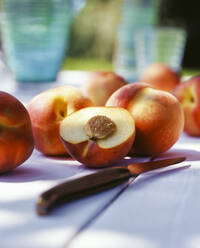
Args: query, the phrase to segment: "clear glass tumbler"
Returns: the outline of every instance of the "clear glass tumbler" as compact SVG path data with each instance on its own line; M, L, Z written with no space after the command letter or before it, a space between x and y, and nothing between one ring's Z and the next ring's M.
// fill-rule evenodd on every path
M186 32L183 28L173 27L153 27L149 28L144 28L139 30L135 33L134 40L136 48L136 63L139 76L147 66L153 63L157 63L158 62L163 63L171 67L175 71L179 72L181 70L182 62L183 57L185 48L186 40Z
M123 0L121 9L120 13L120 17L117 35L116 40L116 47L114 57L114 68L117 73L123 76L126 80L131 81L135 81L137 77L136 58L136 47L134 41L134 37L135 33L139 28L139 30L144 27L150 27L156 25L158 17L158 13L160 4L160 0Z
M2 0L1 21L1 25L3 49L7 64L17 81L24 82L48 82L56 80L57 74L60 69L63 59L66 55L66 51L68 46L68 42L70 26L73 16L73 1L69 0Z

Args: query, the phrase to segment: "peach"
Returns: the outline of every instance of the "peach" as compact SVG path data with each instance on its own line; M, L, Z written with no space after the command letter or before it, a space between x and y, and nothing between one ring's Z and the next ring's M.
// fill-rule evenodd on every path
M157 89L166 91L171 93L176 86L180 83L180 79L179 75L166 65L161 63L156 63L149 65L144 71L140 77L139 80L140 82L144 82L149 84L153 87Z
M177 141L179 137L182 132L184 124L184 117L182 108L180 104L176 98L170 93L152 88L150 85L143 83L133 83L126 86L124 86L112 94L108 100L105 106L113 106L122 107L128 110L132 115L135 121L136 132L136 136L135 141L130 154L142 156L149 156L156 155L163 152L167 150Z
M67 116L73 112L85 107L92 106L91 101L82 95L80 91L76 88L71 86L59 86L61 87L56 87L43 92L33 98L29 103L27 107L31 118L36 149L46 155L63 155L67 154L64 146L59 137L59 126L62 120Z
M0 91L0 173L7 172L17 167L21 164L26 160L27 160L32 153L34 146L33 136L30 118L28 112L21 102L13 96L5 92Z
M95 71L90 73L87 80L83 85L81 89L82 89L83 94L87 97L91 99L95 106L104 106L107 100L112 93L121 87L127 84L127 82L121 77L113 72L109 71L108 72L102 71Z
M174 93L174 94L180 102L183 108L184 112L185 122L184 126L184 130L188 135L195 136L200 136L200 76L195 76L185 82L183 82L175 88Z
M63 120L60 126L60 136L69 154L75 159L89 167L105 167L113 164L127 155L132 146L135 135L135 127L133 118L129 112L123 108L101 107L90 107L79 110L73 113Z

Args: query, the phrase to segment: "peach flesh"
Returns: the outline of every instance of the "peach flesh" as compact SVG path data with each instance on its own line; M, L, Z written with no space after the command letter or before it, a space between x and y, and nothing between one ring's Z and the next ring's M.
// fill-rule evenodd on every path
M65 146L70 155L80 162L90 167L101 167L108 166L116 162L127 154L131 147L133 143L135 135L135 130L134 121L131 115L124 109L118 108L94 107L90 107L78 111L65 118L61 124L60 129L60 135ZM85 131L85 125L94 117L99 117L103 116L111 120L116 126L112 133L107 133L106 129L100 132L98 131L100 130L94 131L98 133L106 134L104 138L97 139L91 139Z

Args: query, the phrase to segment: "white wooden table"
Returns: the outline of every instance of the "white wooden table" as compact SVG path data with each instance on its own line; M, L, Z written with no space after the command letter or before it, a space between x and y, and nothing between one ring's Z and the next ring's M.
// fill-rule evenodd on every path
M187 161L178 165L141 175L135 181L126 183L110 190L62 206L46 216L37 216L35 209L37 197L45 190L58 183L84 174L93 172L77 162L71 159L46 157L35 150L30 158L22 165L8 174L0 175L0 248L62 248L66 247L75 248L200 248L200 138L192 138L183 134L177 143L167 152L159 157L187 156ZM20 86L12 80L7 80L7 86L2 83L0 89L11 93L24 102L37 93L44 90L48 87L71 82L78 85L80 75L82 80L86 75L85 73L66 72L59 75L59 83L41 85L28 85ZM120 162L126 164L132 161L145 161L149 158L127 158Z

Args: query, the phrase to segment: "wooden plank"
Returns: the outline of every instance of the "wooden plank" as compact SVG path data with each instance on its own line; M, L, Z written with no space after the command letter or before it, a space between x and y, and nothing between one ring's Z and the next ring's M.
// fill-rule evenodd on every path
M170 168L161 169L155 172L149 172L140 176L129 186L127 190L123 192L103 214L91 224L89 228L80 233L76 238L68 247L75 248L93 247L98 248L119 248L123 247L130 248L134 247L139 248L155 248L182 247L187 248L192 247L199 248L200 219L199 210L200 198L198 197L200 193L200 170L199 163L200 157L199 153L200 147L196 145L199 142L197 138L192 138L182 135L180 140L170 151L162 156L188 155L188 161L184 162L185 165L182 169L179 164ZM189 168L188 164L192 164Z
M102 193L82 199L61 207L50 214L50 215L41 217L37 216L35 209L37 197L45 190L54 185L67 179L86 174L87 173L92 173L93 170L87 169L79 163L72 160L68 160L60 158L52 158L43 156L40 152L34 151L33 155L22 165L10 173L6 174L0 176L0 235L1 247L14 247L16 243L20 247L58 247L63 245L85 227L90 220L95 218L105 207L110 204L111 199L117 195L124 186L123 185ZM128 162L125 159L123 163Z

